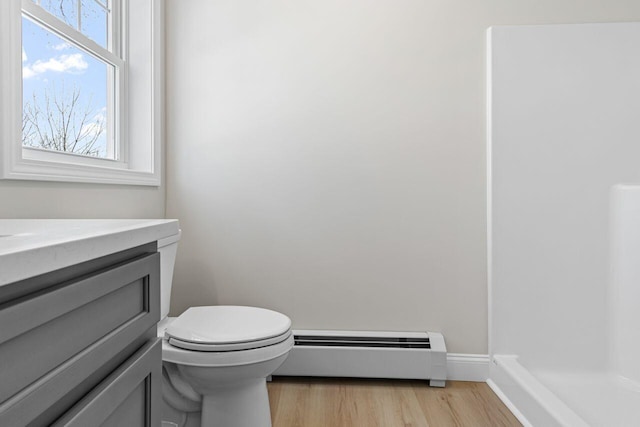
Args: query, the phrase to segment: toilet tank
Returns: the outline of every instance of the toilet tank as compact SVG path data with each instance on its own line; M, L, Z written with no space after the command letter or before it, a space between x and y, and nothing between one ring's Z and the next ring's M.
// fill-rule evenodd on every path
M169 311L171 297L173 274L178 245L181 235L181 230L179 230L177 234L158 240L157 244L160 255L160 260L161 270L160 274L161 290L160 296L161 306L161 319L167 318Z

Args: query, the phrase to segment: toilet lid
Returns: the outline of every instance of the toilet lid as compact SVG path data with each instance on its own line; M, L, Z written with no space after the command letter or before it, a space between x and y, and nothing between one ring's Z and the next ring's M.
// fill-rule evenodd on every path
M289 332L291 325L290 319L283 314L270 310L261 308L241 306L205 306L203 307L192 307L187 310L170 324L165 331L165 335L170 341L197 344L206 346L245 343L260 341L268 341L272 338L284 336Z

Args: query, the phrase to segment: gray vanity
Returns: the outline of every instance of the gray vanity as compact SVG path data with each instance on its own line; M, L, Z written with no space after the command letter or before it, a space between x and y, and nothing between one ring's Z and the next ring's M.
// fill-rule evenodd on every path
M177 220L0 220L0 352L0 426L160 426L161 399L161 343L156 335L156 325L160 317L160 258L155 241L178 232Z

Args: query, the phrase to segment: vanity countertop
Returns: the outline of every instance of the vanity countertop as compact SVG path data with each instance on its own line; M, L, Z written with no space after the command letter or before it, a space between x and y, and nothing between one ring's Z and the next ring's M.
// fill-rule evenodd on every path
M178 233L179 227L177 220L101 220L14 219L0 220L0 286L103 256L155 241Z

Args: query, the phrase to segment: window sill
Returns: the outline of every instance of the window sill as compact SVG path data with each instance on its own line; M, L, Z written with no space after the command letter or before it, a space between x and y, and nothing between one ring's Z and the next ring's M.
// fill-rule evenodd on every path
M126 169L116 162L114 166L106 166L86 165L75 163L68 163L29 159L23 159L15 162L4 171L2 178L7 179L69 182L133 185L161 186L161 178L158 173L148 172Z

